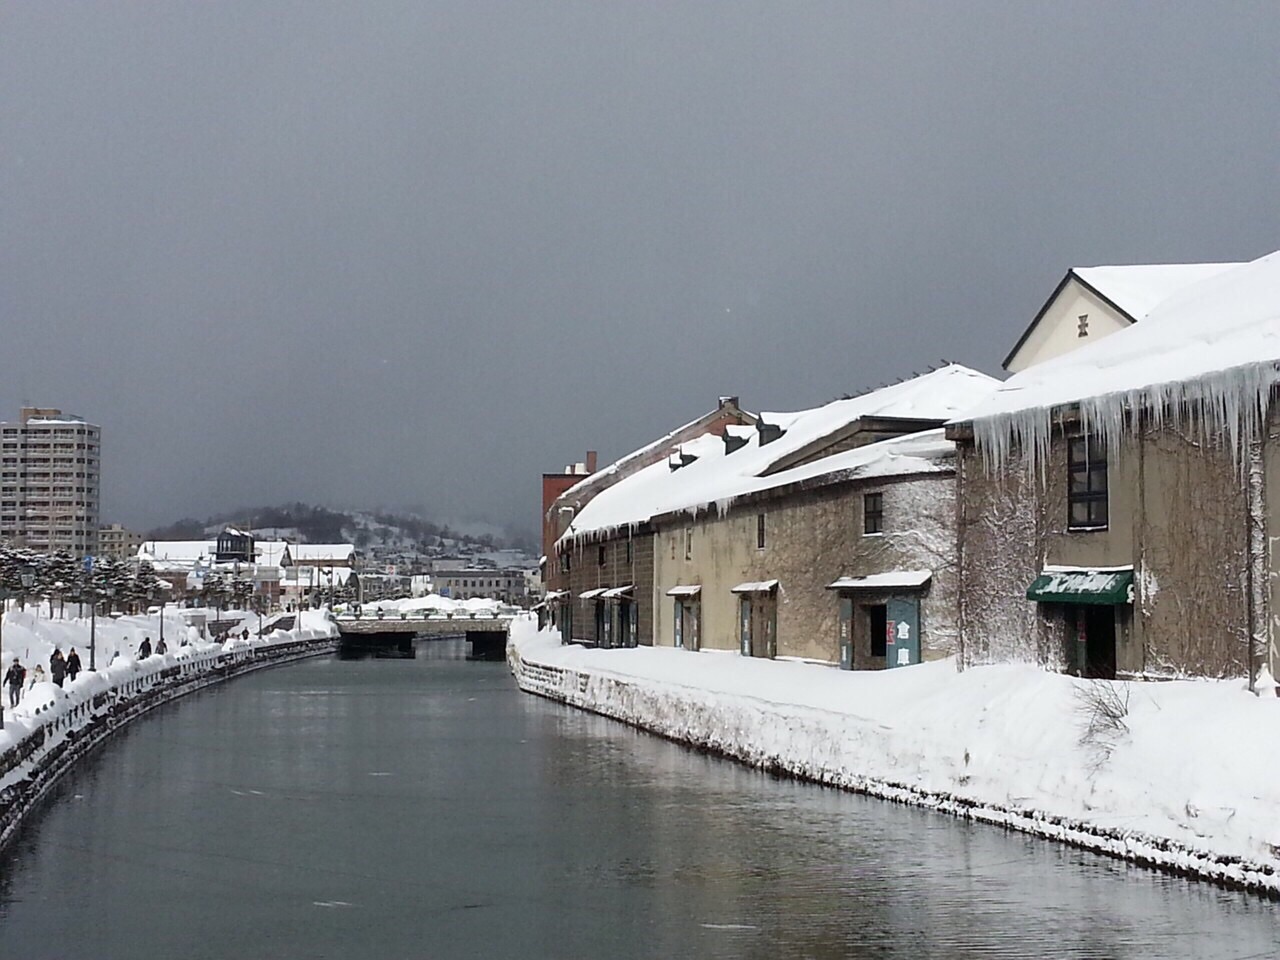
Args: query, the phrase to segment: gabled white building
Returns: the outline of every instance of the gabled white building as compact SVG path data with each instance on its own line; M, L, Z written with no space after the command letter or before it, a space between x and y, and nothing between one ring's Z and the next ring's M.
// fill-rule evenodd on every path
M1162 264L1074 267L1068 270L1003 362L1004 369L1013 373L1069 352L1137 323L1168 298L1192 285L1240 265L1236 263L1201 263L1197 264Z

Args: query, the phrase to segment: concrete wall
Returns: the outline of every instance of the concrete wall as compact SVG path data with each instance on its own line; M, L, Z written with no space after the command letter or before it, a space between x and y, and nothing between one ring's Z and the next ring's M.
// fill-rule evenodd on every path
M723 516L711 514L684 522L663 522L654 532L654 594L658 612L655 644L674 646L674 601L665 591L679 584L701 584L701 642L703 649L738 650L738 596L730 591L739 583L777 579L777 655L838 662L839 596L825 586L839 577L922 568L934 570L933 582L921 596L922 654L927 660L952 653L958 636L956 621L957 590L954 560L955 484L950 473L876 481L857 481L738 505ZM863 534L862 494L876 491L884 493L885 533L868 536ZM757 548L757 514L765 514L766 536L764 549ZM692 534L687 559L685 547L686 530Z
M1239 676L1247 673L1246 640L1248 634L1246 489L1229 448L1166 428L1125 442L1118 457L1109 457L1109 528L1101 531L1067 530L1066 440L1057 436L1043 476L1028 477L1024 462L1011 463L993 476L986 472L971 443L959 444L960 561L964 587L961 618L965 663L1022 659L1064 669L1067 664L1061 605L1035 604L1025 598L1026 589L1046 564L1108 567L1133 564L1135 572L1135 603L1121 610L1117 625L1117 670L1122 673L1161 675L1179 673L1214 676Z

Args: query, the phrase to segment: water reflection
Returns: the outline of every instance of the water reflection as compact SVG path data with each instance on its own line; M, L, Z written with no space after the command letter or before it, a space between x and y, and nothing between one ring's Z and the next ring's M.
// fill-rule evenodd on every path
M517 693L503 665L465 662L463 644L428 643L413 661L318 661L244 678L167 708L117 740L68 780L0 868L0 956L617 957L1239 957L1272 955L1276 908L1262 901L1155 875L1033 839L765 775L688 751L628 728Z

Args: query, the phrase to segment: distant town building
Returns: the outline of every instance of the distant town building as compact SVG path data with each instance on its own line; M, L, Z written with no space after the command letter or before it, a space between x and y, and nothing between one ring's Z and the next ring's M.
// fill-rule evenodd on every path
M126 528L119 524L113 524L99 528L97 556L125 561L134 559L144 540L143 534Z
M215 550L215 560L219 563L234 563L253 564L256 558L254 535L233 527L226 527L218 534Z
M23 407L18 422L0 422L0 539L37 551L65 551L76 556L97 553L100 495L100 427L54 408Z
M497 600L510 604L520 604L528 595L526 572L520 569L497 569L479 567L470 569L438 570L433 573L435 589L438 594L456 599L484 598Z

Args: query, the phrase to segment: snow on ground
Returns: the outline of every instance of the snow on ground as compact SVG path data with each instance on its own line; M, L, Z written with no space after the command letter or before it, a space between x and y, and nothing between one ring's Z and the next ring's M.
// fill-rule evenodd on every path
M1005 811L1058 817L1128 838L1107 850L1190 868L1199 856L1242 858L1261 868L1250 873L1254 882L1280 887L1272 868L1280 868L1280 767L1266 759L1280 736L1280 700L1249 695L1243 681L1174 681L1159 683L1087 681L1019 664L984 666L957 672L952 659L890 671L848 672L817 665L746 658L731 653L655 648L600 650L562 644L527 618L512 622L511 660L520 685L682 740L708 746L749 762L783 769L835 785L867 789L868 781ZM1086 743L1090 697L1102 692L1127 701L1126 730L1102 731ZM1165 840L1194 853L1162 861Z
M30 608L24 611L10 610L2 615L0 654L6 672L16 656L28 671L19 706L10 710L7 686L0 689L3 705L4 729L0 731L0 755L41 725L71 712L100 693L146 679L170 667L214 661L222 652L338 635L325 610L303 611L300 624L292 631L276 631L261 639L253 635L249 641L237 638L221 643L202 640L197 629L188 627L177 610L165 610L165 637L168 653L137 660L137 647L144 637L150 637L153 648L159 639L159 616L97 617L95 630L98 672L90 673L90 622L88 618L49 619ZM83 672L60 689L49 680L49 659L56 645L66 656L73 647L81 657ZM257 615L241 611L225 611L222 619L238 618L256 623ZM45 682L33 683L36 664L43 666Z

